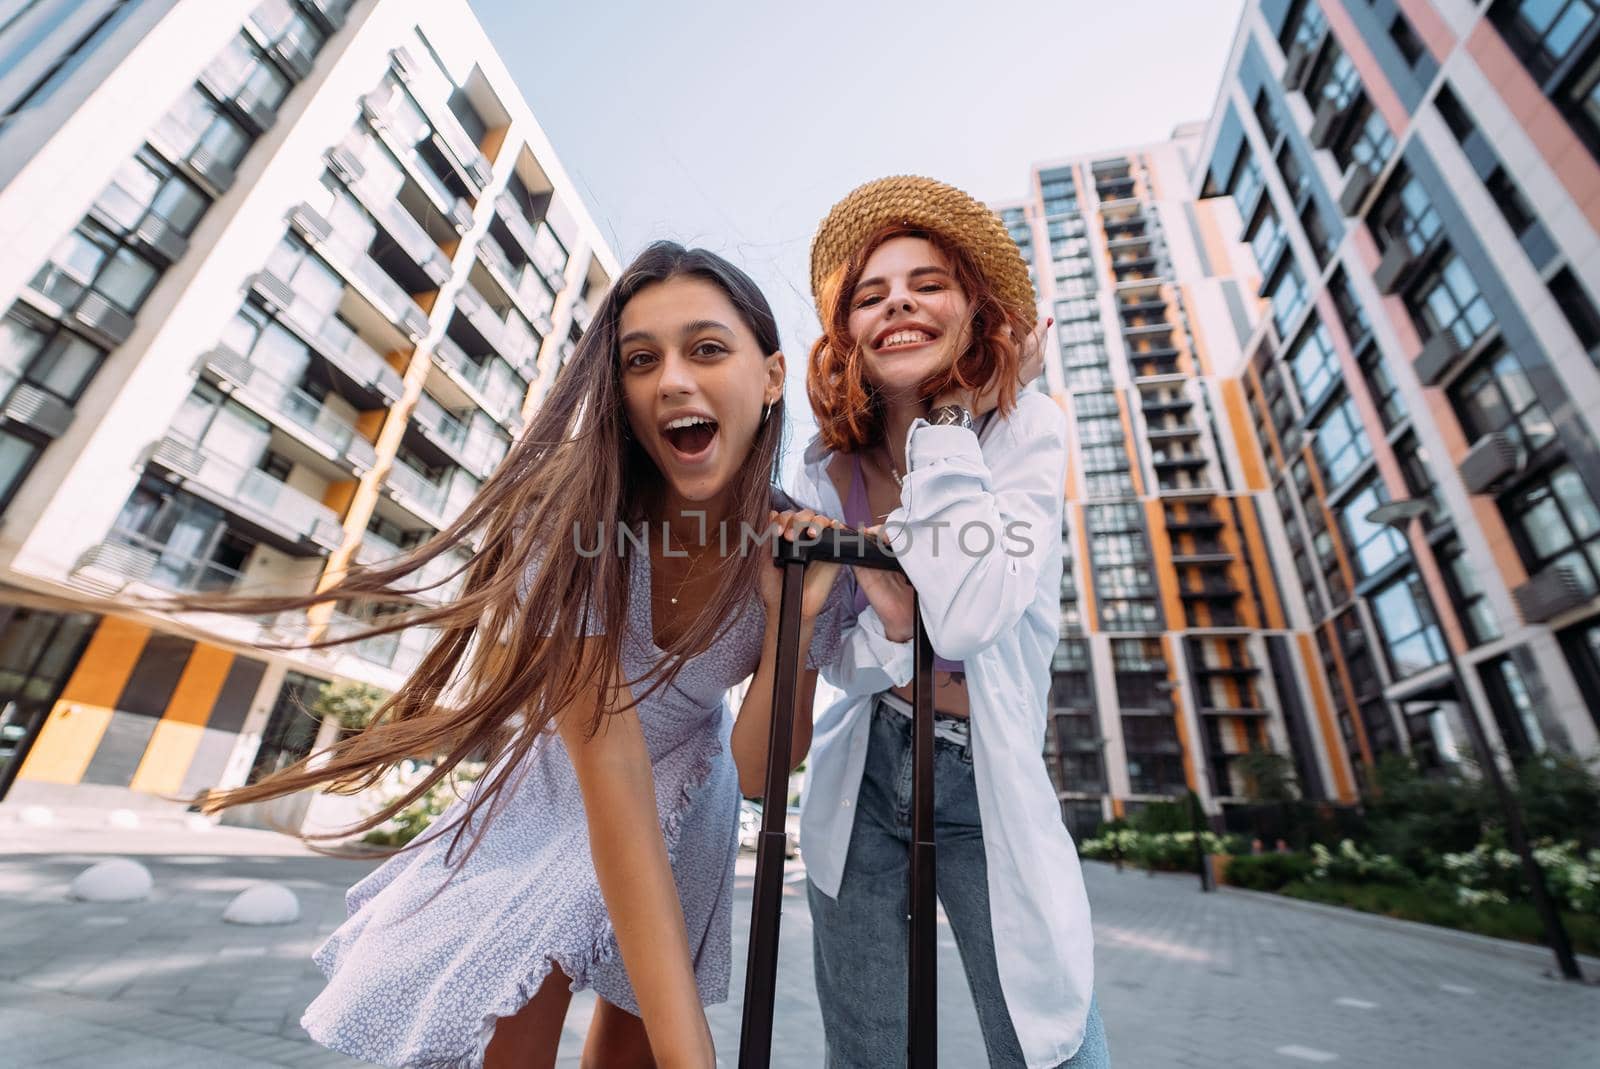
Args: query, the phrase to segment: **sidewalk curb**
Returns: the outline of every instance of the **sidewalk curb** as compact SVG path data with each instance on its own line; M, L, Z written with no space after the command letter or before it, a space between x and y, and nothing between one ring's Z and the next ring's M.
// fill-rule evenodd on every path
M1375 929L1407 934L1504 958L1517 957L1529 964L1553 968L1553 952L1543 945L1522 943L1323 903L1313 902L1277 894L1223 885L1218 890L1257 902L1362 924ZM1592 985L1600 983L1600 958L1579 954L1578 960L1585 973L1585 982Z

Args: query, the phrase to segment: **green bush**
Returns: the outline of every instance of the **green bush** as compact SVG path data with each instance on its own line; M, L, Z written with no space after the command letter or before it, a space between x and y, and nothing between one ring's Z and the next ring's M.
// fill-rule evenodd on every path
M1414 886L1377 883L1357 884L1328 880L1306 880L1288 884L1279 892L1287 896L1501 938L1541 944L1543 927L1531 905L1519 901L1507 904L1488 902L1468 906L1457 900L1451 887L1437 880ZM1600 917L1565 913L1564 922L1578 952L1600 954Z
M463 762L421 797L400 811L386 823L363 835L362 841L371 844L392 847L404 846L423 832L452 804L467 793L462 788L476 781L482 775L485 765L480 762Z
M1391 856L1376 852L1366 853L1351 840L1345 838L1334 851L1319 843L1312 846L1312 866L1311 879L1321 881L1342 881L1407 885L1417 883L1417 874Z
M1231 857L1226 868L1226 882L1232 886L1261 891L1276 891L1291 882L1308 878L1313 870L1313 862L1307 855L1295 853L1266 853L1258 855L1244 855Z

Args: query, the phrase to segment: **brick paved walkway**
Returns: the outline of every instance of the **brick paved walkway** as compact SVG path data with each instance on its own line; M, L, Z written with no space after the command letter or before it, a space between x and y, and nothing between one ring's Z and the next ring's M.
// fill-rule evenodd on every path
M1556 983L1543 957L1499 944L1421 934L1406 926L1237 893L1200 895L1189 878L1124 873L1091 864L1088 873L1098 944L1099 993L1116 1063L1120 1068L1293 1066L1578 1069L1600 1065L1600 987ZM22 854L0 859L0 1064L70 1067L352 1065L306 1041L296 1019L322 983L308 953L343 918L342 891L370 865L275 850L282 856L241 855L240 833L223 829L141 856L156 878L152 900L123 906L66 902L64 887L96 854ZM810 979L809 921L797 870L786 895L774 1067L809 1069L821 1065L820 1026ZM949 930L941 929L941 1064L968 1069L985 1063ZM303 920L286 928L254 929L221 924L220 913L232 895L260 878L285 881L302 899ZM736 1001L710 1012L718 1048L730 1066L740 1023ZM593 1001L580 996L569 1018L561 1065L573 1068ZM738 928L748 913L750 859L745 858L739 884ZM136 851L145 832L120 832L117 838ZM736 973L743 973L742 933L736 933Z

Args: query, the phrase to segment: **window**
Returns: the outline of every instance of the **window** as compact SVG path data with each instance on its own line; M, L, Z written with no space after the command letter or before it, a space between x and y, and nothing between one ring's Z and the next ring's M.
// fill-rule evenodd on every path
M1469 562L1459 541L1451 539L1439 545L1435 552L1456 612L1471 645L1476 646L1500 637L1501 629L1477 576L1477 572Z
M1286 54L1297 44L1307 49L1315 45L1327 27L1326 19L1317 0L1295 0L1286 18L1279 40Z
M0 400L16 381L22 380L57 397L69 405L76 403L106 356L106 351L53 323L15 309L0 321Z
M1536 574L1547 567L1560 565L1569 567L1586 593L1593 596L1600 588L1596 578L1600 573L1600 513L1577 471L1569 464L1563 464L1538 484L1510 495L1503 503L1502 512L1512 527L1530 574Z
M1512 352L1501 347L1461 377L1449 390L1450 398L1469 440L1474 442L1488 434L1501 431L1526 447L1531 454L1555 438L1555 430L1552 420L1537 398L1521 363Z
M1585 699L1585 703L1598 728L1600 725L1600 618L1591 618L1559 634L1563 649Z
M1272 99L1264 85L1258 91L1253 104L1253 112L1260 126L1263 138L1269 146L1278 140L1280 132L1280 126Z
M1423 254L1440 231L1440 222L1437 212L1423 187L1414 177L1397 172L1372 214L1375 221L1374 236L1385 250L1395 242L1402 242L1414 256Z
M233 38L207 68L205 73L208 84L225 98L235 100L247 108L258 105L274 110L287 97L291 84L287 76L268 60L255 43L246 35L242 33Z
M1228 184L1228 192L1234 199L1241 213L1247 211L1253 206L1255 199L1263 184L1260 167L1247 146L1241 149Z
M1555 245L1521 190L1501 165L1497 164L1483 181L1486 188L1521 245L1536 267L1541 267L1557 255Z
M1415 68L1426 52L1425 46L1407 19L1402 14L1396 14L1389 27L1389 35L1401 53L1408 66Z
M1298 388L1303 408L1308 411L1314 409L1340 379L1338 362L1326 327L1314 318L1301 335L1285 357Z
M123 234L129 234L138 227L147 214L156 216L184 235L189 235L211 202L199 189L175 173L172 166L146 147L124 164L94 205L100 214L117 225Z
M1478 130L1469 112L1453 91L1447 82L1441 85L1434 102L1441 116L1457 141L1464 143Z
M1396 148L1396 139L1383 117L1363 98L1349 124L1346 133L1338 139L1332 147L1332 151L1341 169L1348 169L1352 164L1358 165L1375 175L1381 172Z
M90 291L100 294L117 307L130 314L136 313L158 280L159 272L155 265L121 243L117 237L100 225L87 219L58 244L48 261L40 267L30 284L35 290L64 306L73 307Z
M1340 506L1340 519L1346 543L1349 548L1358 578L1367 579L1379 574L1392 563L1408 554L1407 542L1398 531L1387 525L1368 521L1367 515L1390 499L1381 482L1374 479L1365 483Z
M1499 0L1491 9L1490 16L1513 51L1538 81L1544 81L1568 56L1590 26L1600 15L1600 4L1593 0Z
M0 512L8 507L17 490L43 449L41 444L28 440L7 430L0 430Z
M1362 91L1360 77L1354 65L1342 49L1330 39L1307 85L1306 97L1314 112L1320 109L1325 101L1336 113L1345 111Z
M192 85L182 96L156 127L156 136L180 159L187 159L201 150L223 164L233 167L242 159L253 140L237 121L224 114L212 99Z
M1384 639L1386 652L1395 678L1403 679L1446 661L1447 653L1442 634L1428 607L1426 592L1421 580L1413 571L1383 588L1371 598L1373 616Z
M1314 428L1313 451L1323 472L1325 484L1330 490L1341 485L1350 478L1371 455L1371 445L1360 422L1353 399L1345 394L1338 403L1331 407Z
M1284 234L1276 214L1270 203L1264 203L1251 224L1247 236L1256 260L1258 269L1263 272L1270 270L1276 257L1284 244Z
M1465 352L1494 325L1493 315L1474 277L1459 256L1452 253L1426 274L1407 299L1407 308L1425 340L1444 333L1451 335L1457 348Z
M1303 279L1297 265L1287 261L1279 270L1269 289L1269 295L1275 327L1279 337L1288 336L1290 326L1308 303Z
M1538 704L1532 692L1534 688L1542 689L1542 684L1535 672L1530 672L1531 680L1525 677L1516 657L1508 654L1484 663L1480 670L1501 735L1509 751L1519 759L1546 752L1549 747L1539 721Z
M1319 264L1325 266L1331 257L1335 247L1335 240L1332 233L1325 224L1314 199L1307 197L1299 215L1303 230Z
M1564 267L1550 279L1549 289L1557 304L1582 346L1596 362L1600 364L1600 312L1584 287L1568 267Z

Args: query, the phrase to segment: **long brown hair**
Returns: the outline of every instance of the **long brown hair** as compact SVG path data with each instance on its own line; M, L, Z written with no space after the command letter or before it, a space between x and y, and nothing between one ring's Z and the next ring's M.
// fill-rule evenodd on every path
M592 733L606 713L619 711L610 666L620 665L628 601L628 571L615 551L618 530L652 517L662 507L663 477L629 430L620 379L618 327L621 311L640 290L675 277L693 276L717 284L739 311L766 355L779 349L776 321L765 298L747 274L713 252L657 241L631 263L601 301L587 330L523 434L459 516L428 542L387 563L353 568L312 595L177 598L171 604L190 610L261 613L306 609L338 600L390 602L418 592L417 573L442 554L477 541L473 558L431 587L467 571L462 593L450 603L410 611L356 634L327 635L299 648L318 648L425 625L438 633L421 662L363 730L254 784L202 796L207 812L317 787L350 794L372 786L404 759L436 759L433 769L402 795L351 828L305 838L335 838L372 829L418 799L466 759L488 755L494 766L476 788L456 835L488 823L473 819L481 806L497 813L505 784L555 715L589 689L596 698ZM672 681L685 660L731 627L756 590L759 567L770 565L762 553L741 553L722 562L714 596L666 646L663 661L628 686L648 685L634 703ZM783 426L781 398L757 430L751 451L729 488L728 520L765 530ZM596 555L591 542L597 528L610 543ZM583 657L584 634L597 631Z
M1015 380L1020 373L1020 343L1032 326L998 300L985 275L964 249L936 232L895 225L876 232L822 282L818 296L822 333L810 351L807 369L807 392L824 445L836 451L853 452L878 443L884 432L885 406L875 386L867 378L863 347L849 333L850 298L873 251L894 237L913 237L927 240L948 259L953 277L969 300L969 345L947 368L920 385L918 394L929 399L951 389L979 391L993 382ZM1016 404L1012 391L1001 391L998 403L1002 417Z

